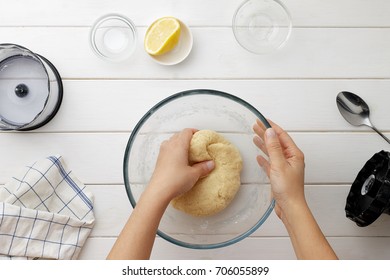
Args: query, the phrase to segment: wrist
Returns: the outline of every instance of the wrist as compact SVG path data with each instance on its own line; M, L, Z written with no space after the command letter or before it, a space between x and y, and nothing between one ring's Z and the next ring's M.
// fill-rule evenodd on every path
M157 182L153 181L151 181L143 193L142 196L150 202L150 203L157 204L164 206L168 206L170 202L174 197L168 190L169 189L165 187Z
M281 216L280 217L282 221L288 229L289 228L297 224L304 218L309 214L311 213L309 208L305 199L303 198L304 199L294 201L290 201L285 203L282 204L284 205L280 205L281 212Z

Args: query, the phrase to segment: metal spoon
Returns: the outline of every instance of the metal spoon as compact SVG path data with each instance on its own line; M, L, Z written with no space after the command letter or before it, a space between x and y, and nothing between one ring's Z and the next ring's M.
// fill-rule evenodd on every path
M370 114L369 108L365 101L361 98L355 94L350 92L344 91L338 94L336 99L338 108L342 116L352 125L357 126L365 125L371 128L375 131L390 144L390 140L374 127L369 118L369 112Z

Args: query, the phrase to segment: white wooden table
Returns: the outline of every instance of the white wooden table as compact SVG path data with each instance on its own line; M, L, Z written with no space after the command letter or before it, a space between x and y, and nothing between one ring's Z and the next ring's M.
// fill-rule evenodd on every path
M137 122L149 108L162 99L176 92L193 88L212 88L232 93L250 102L264 114L288 130L306 155L306 192L308 201L317 220L341 259L390 259L390 217L384 214L371 226L361 229L345 217L345 200L352 182L366 160L381 149L390 150L389 145L369 129L352 127L340 116L335 103L336 94L343 90L355 92L365 99L372 110L372 122L390 137L390 2L386 0L283 0L291 13L294 27L291 38L285 48L271 55L259 56L246 52L235 40L231 26L233 13L243 0L141 0L125 0L107 1L103 0L55 1L1 0L0 19L0 43L17 43L45 56L57 67L63 78L64 86L64 100L59 113L47 126L32 132L0 133L0 184L4 184L19 168L38 159L54 154L61 154L80 180L89 185L95 196L96 225L80 256L81 259L104 259L132 210L125 191L122 175L123 156L128 137ZM295 259L286 230L273 213L263 226L250 237L232 246L214 250L193 250L177 247L158 237L152 255L154 259ZM142 43L146 28L153 20L166 15L176 16L189 25L194 35L194 48L188 59L179 65L167 67L156 64L144 53ZM136 51L130 60L122 63L107 63L96 57L90 48L88 38L90 27L99 16L116 11L127 16L136 23L139 40Z

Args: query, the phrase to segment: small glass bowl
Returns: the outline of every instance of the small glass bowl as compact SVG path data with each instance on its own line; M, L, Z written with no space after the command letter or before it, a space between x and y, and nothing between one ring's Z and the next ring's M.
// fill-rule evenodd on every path
M233 31L236 39L241 46L252 53L259 54L264 54L272 52L283 47L290 37L292 26L291 17L286 7L278 0L247 0L238 8L233 18Z
M137 35L135 26L131 20L122 15L116 14L108 14L98 19L93 26L90 33L90 41L92 48L97 56L106 60L116 62L128 59L133 53L135 49L137 40Z
M247 237L253 233L263 224L274 208L274 202L269 181L265 171L258 166L256 155L261 154L267 158L253 142L253 125L258 118L267 128L271 126L258 110L244 100L230 94L220 91L204 89L196 89L177 93L163 100L150 109L141 119L131 133L126 149L123 167L124 181L128 197L133 207L135 207L141 195L147 186L155 166L161 143L175 133L185 128L209 129L217 131L238 148L243 159L243 169L241 175L241 186L236 196L226 209L212 216L194 217L180 211L169 205L164 214L158 228L157 234L171 243L188 248L197 249L207 249L218 248L231 245Z

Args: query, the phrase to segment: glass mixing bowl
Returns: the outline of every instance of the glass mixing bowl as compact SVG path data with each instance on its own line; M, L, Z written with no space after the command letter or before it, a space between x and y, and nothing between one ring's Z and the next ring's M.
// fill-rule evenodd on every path
M292 24L290 15L286 7L278 0L247 0L238 8L233 18L233 31L236 39L241 46L252 53L259 54L264 54L272 52L283 47L290 36L292 28Z
M252 129L256 119L260 119L266 127L271 127L259 111L245 101L235 96L220 91L210 90L190 90L175 94L158 103L145 114L135 127L131 134L126 148L124 160L124 180L127 193L132 206L135 207L151 176L158 156L160 145L163 141L185 128L209 129L217 131L234 144L240 151L243 161L243 169L241 175L241 186L236 196L228 207L215 215L203 217L194 217L177 210L169 205L161 221L157 234L163 238L177 245L189 248L203 249L216 248L230 245L243 239L251 234L259 228L273 210L274 204L271 194L271 188L266 174L257 164L256 155L263 153L253 143L254 133Z

